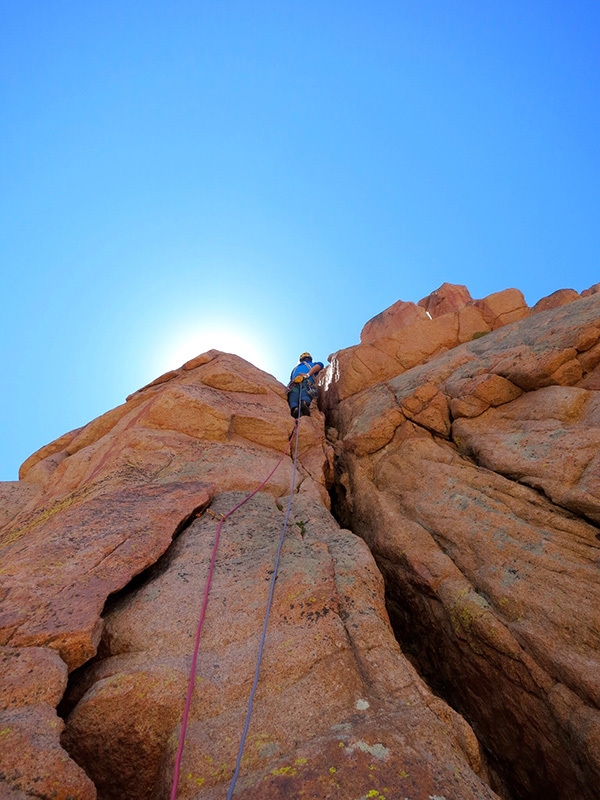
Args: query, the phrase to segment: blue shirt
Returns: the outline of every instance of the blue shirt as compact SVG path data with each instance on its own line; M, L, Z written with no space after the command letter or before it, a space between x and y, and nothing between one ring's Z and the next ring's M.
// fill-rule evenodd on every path
M290 377L290 381L293 381L297 376L302 375L306 375L306 377L310 382L314 382L314 376L308 376L310 369L318 364L323 370L324 366L322 362L313 362L308 360L304 360L297 365L292 371Z

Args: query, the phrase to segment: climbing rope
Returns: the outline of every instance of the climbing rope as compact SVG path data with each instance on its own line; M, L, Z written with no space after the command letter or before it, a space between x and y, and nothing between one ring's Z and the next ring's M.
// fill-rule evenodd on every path
M298 409L298 418L296 424L296 433L293 463L293 471L289 498L283 526L279 542L271 580L266 612L260 642L253 684L249 699L246 718L240 743L234 775L227 794L227 800L231 800L239 774L245 743L249 728L255 695L257 689L267 630L278 571L281 552L289 520L294 492L297 468L298 441L299 439L298 432L300 416L300 403Z
M296 478L300 416L300 404L295 426L288 441L288 445L273 469L262 483L226 514L220 514L209 566L201 610L197 627L186 700L182 721L178 748L176 756L170 800L176 800L177 791L188 720L194 688L201 633L204 621L221 532L224 522L264 487L275 473L290 450L292 439L296 433L293 461L293 469L289 501L277 552L267 605L267 609L261 637L253 687L251 691L245 725L243 731L234 774L226 800L232 797L239 772L245 742L249 726L262 658L268 623L281 551L289 520Z

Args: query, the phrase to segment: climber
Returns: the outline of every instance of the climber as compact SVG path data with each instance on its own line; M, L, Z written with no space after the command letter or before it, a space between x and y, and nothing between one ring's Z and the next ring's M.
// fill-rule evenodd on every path
M298 364L293 370L290 377L290 382L288 386L288 401L293 418L300 415L310 416L310 403L317 395L317 388L314 382L314 376L320 372L324 366L322 362L313 362L310 353L305 352L300 355Z

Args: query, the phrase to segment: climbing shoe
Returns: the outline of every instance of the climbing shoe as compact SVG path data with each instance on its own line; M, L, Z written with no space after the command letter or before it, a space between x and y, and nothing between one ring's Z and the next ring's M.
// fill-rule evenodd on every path
M295 418L298 418L298 409L296 406L295 408L291 408L290 411L291 416Z
M310 409L308 404L304 401L302 401L301 404L301 414L304 416L310 416Z

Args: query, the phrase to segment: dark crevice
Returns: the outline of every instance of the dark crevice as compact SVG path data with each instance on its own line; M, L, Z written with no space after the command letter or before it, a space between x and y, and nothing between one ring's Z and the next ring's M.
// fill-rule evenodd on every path
M169 546L157 560L132 578L123 588L110 594L105 603L102 613L103 618L107 616L117 603L123 600L126 596L140 588L143 585L152 577L160 573L162 565L168 561L170 548L178 538L210 505L210 503L205 503L196 507L179 523L174 532Z
M384 554L370 547L384 580L386 605L393 631L403 653L432 692L465 718L476 735L487 763L489 786L504 800L554 800L566 797L571 788L586 787L578 795L587 798L595 797L590 781L589 767L573 758L564 758L564 780L556 780L556 760L572 746L566 734L555 728L542 698L535 691L528 696L526 684L516 685L517 693L502 703L502 695L491 691L494 672L503 672L502 652L490 660L487 671L479 669L478 661L491 655L472 648L468 637L455 636L452 621L435 594L428 592L425 585L414 581L408 573L403 576L403 563L389 561ZM369 541L370 522L360 518L353 506L352 490L343 455L339 451L335 461L335 479L330 491L332 514L340 525ZM522 713L540 713L539 739L523 730L523 720L511 703L519 701L519 696L529 710ZM582 516L555 504L540 490L528 486L567 518L580 520ZM589 521L596 530L599 524ZM473 462L480 469L488 469ZM457 671L453 665L461 665Z
M110 594L107 598L101 615L104 619L117 604L123 601L126 597L139 589L150 580L158 575L168 567L172 545L179 537L209 507L211 503L203 503L195 508L181 520L175 529L170 544L157 560L132 578L123 588ZM106 658L109 654L106 650L103 638L101 639L96 653L92 658L70 673L67 686L63 696L57 707L57 714L65 720L77 704L85 692L84 684L82 678L93 664Z
M476 721L472 720L462 707L454 682L448 678L434 654L423 648L423 642L430 639L432 630L423 622L427 615L417 613L406 598L392 589L392 584L382 567L382 557L373 552L384 579L386 606L394 634L401 648L403 654L429 688L431 692L464 717L469 723L479 741L487 768L487 781L492 789L503 800L515 800L502 777L502 766L485 746L477 732ZM360 536L354 529L353 516L346 503L347 490L339 481L341 470L336 462L336 478L330 490L331 506L331 513L341 526ZM481 775L481 780L486 780L486 776Z
M461 696L461 687L457 685L456 677L447 672L443 648L433 640L444 635L442 630L432 631L430 624L431 616L423 608L419 609L419 604L424 605L431 598L418 598L416 591L413 597L409 598L393 588L392 582L382 568L385 582L385 594L386 606L395 636L401 647L403 653L434 695L440 698L468 722L479 742L486 764L490 788L504 800L514 800L520 799L537 800L535 793L529 794L513 793L510 787L510 777L507 773L506 766L485 744L485 737L479 729L478 721L465 706ZM384 567L380 560L379 566Z

